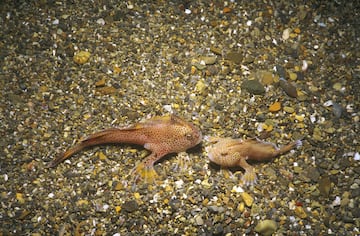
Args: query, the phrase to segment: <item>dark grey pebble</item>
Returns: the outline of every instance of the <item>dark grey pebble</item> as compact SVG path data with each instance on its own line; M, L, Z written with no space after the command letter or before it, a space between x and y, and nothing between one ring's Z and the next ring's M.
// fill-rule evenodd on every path
M340 118L342 114L343 109L341 105L337 103L333 103L332 110L332 111L336 118Z
M307 171L306 176L312 180L312 181L317 182L320 176L320 174L318 170L317 169L317 168L309 166L311 167L307 168Z
M298 96L296 88L294 85L283 78L281 77L279 82L280 86L285 92L288 96L295 98Z
M130 213L136 211L138 209L138 205L136 201L134 200L128 200L130 201L126 201L122 206L122 209L125 211Z
M249 92L249 93L257 95L260 95L265 93L265 89L263 85L257 80L246 80L242 83L241 87Z

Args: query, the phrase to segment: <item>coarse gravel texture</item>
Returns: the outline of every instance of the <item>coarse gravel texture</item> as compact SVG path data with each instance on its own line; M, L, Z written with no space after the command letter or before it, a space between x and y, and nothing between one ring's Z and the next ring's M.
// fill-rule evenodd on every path
M360 2L340 0L330 1L119 1L106 0L94 1L20 1L2 1L0 11L0 91L1 152L0 159L0 235L173 235L254 235L258 232L269 235L360 235L359 97L360 85ZM189 161L183 161L184 155L169 155L154 166L161 177L155 185L129 182L129 172L148 152L141 147L124 144L91 148L83 151L53 169L45 169L47 162L85 136L108 127L128 125L149 117L173 113L197 125L205 135L238 138L257 137L281 146L297 139L303 139L301 147L266 163L254 163L259 181L253 186L241 186L242 169L232 169L230 173L209 162L206 151L207 141L188 151Z

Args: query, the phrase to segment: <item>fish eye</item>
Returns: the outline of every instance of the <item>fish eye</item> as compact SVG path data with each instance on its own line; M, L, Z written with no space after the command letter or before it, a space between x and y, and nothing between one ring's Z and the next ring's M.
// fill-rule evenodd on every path
M190 140L194 139L193 138L192 134L188 133L186 134L185 135L186 139Z

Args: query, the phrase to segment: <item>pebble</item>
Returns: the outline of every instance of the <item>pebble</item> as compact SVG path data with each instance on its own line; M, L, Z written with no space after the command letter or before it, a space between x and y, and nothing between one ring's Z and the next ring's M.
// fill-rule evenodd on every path
M196 83L195 88L195 90L199 92L200 94L204 92L206 88L206 85L204 80L202 79L201 79Z
M292 80L293 81L297 79L297 74L292 72L289 72L289 76L290 80Z
M245 204L247 207L251 207L254 201L253 197L247 193L246 192L242 192L241 195L242 198L245 203Z
M290 34L290 29L288 28L284 30L282 36L282 38L285 42L288 38L289 40Z
M325 177L320 177L320 178L318 182L319 188L320 193L325 197L328 197L331 189L331 182L329 177L327 176L323 176Z
M223 13L229 13L233 10L232 9L228 7L224 7L223 9Z
M214 46L211 46L210 49L211 52L217 55L222 55L222 49Z
M243 54L238 52L231 52L227 54L226 53L225 59L228 60L229 60L237 64L240 64L242 62L243 58Z
M297 216L302 219L305 219L307 217L307 213L305 212L304 208L300 206L296 206L295 211L296 216Z
M117 89L112 86L107 86L103 87L98 87L96 90L96 92L100 95L106 95L113 94L117 92Z
M263 220L259 222L254 229L255 231L256 232L261 234L265 236L269 236L273 234L277 229L277 223L273 220Z
M297 92L296 87L289 82L283 78L280 78L280 82L279 80L280 86L285 92L288 96L295 98L298 96Z
M273 83L274 81L274 77L272 73L268 71L259 71L257 72L256 73L256 77L261 83L265 85L269 85Z
M281 103L280 102L276 102L272 104L269 106L269 111L272 112L276 112L280 110L281 108Z
M343 109L341 105L337 103L334 102L332 107L332 111L334 115L336 118L340 118L342 114Z
M81 65L86 63L89 59L91 55L90 52L85 51L82 51L78 52L78 53L74 55L73 60L75 63Z
M305 116L303 115L295 115L295 119L300 122L303 122L305 118Z
M105 86L106 81L105 78L101 78L103 79L97 81L96 83L95 81L95 86L97 87L101 87Z
M207 65L211 65L215 64L215 63L217 59L217 57L213 56L202 56L201 58L200 56L200 61L202 61Z
M246 80L242 83L241 87L246 90L250 93L256 95L261 95L265 93L265 89L263 85L257 80Z
M295 109L291 107L287 106L284 106L283 109L284 111L291 114L295 112Z
M281 65L276 65L274 71L275 69L280 78L285 78L286 76L286 72L284 68L285 67L279 66Z
M137 202L134 200L129 200L125 202L124 202L121 208L127 212L130 213L135 211L138 210L138 206L139 207Z
M22 204L25 203L25 200L22 193L16 193L16 198L18 202Z
M337 82L333 85L333 89L337 91L340 91L342 88L342 84L338 82Z
M200 215L196 215L195 218L195 224L199 226L204 224L204 220L203 219Z
M320 176L320 174L318 170L317 169L317 168L311 166L307 168L306 169L306 176L312 180L312 181L317 182L319 180Z

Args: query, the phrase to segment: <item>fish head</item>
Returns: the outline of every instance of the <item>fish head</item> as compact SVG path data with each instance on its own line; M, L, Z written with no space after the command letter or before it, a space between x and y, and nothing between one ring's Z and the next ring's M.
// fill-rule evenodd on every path
M175 116L172 116L171 119L173 120L175 127L176 133L178 133L178 139L180 143L182 144L178 146L182 146L185 150L195 146L201 142L202 140L202 134L199 128L197 127L193 124L185 121Z

